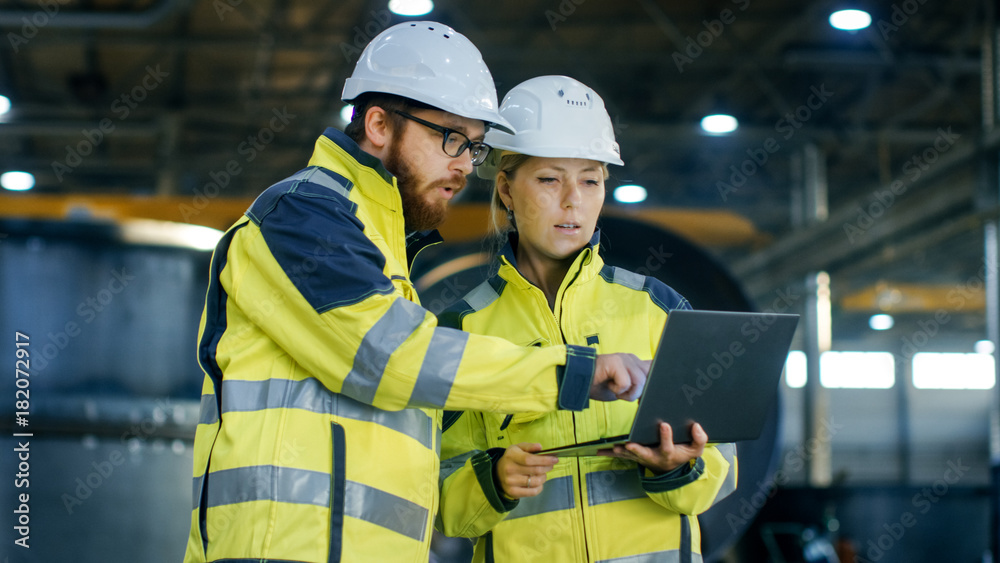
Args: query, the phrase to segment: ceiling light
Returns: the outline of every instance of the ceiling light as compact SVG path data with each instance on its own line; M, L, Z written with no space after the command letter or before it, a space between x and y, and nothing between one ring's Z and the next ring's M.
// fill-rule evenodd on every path
M621 203L636 203L644 201L647 196L647 191L644 187L637 185L623 185L618 187L614 191L613 196L615 200Z
M829 22L831 26L837 29L848 31L857 31L868 27L871 23L871 16L865 11L853 9L838 10L829 16Z
M894 326L894 320L892 316L887 314L877 314L870 317L869 322L870 328L874 330L888 330Z
M145 244L184 247L200 250L213 250L224 233L216 229L199 225L147 219L133 219L122 223L122 237L125 242L136 244Z
M738 121L734 116L726 114L713 114L704 117L701 121L701 126L703 130L709 133L718 135L731 133L738 128Z
M346 124L351 122L353 116L354 106L350 104L343 107L340 111L340 117L342 121Z
M974 352L981 354L992 354L995 349L994 343L990 340L979 340L974 345Z
M390 0L388 4L388 9L393 13L404 16L421 16L427 14L433 10L434 5L432 0Z
M29 173L20 171L12 171L0 174L0 185L5 189L13 191L24 191L32 189L35 185L35 179L33 175Z
M6 96L0 95L0 115L6 114L10 110L11 106L10 100Z

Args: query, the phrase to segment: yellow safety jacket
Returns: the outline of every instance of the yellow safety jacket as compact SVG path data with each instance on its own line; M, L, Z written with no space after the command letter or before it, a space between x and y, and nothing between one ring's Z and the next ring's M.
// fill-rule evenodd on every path
M483 412L445 413L445 430L442 441L441 507L436 524L447 536L477 537L474 561L621 562L701 562L698 515L735 490L738 475L735 444L708 445L699 459L658 477L633 462L609 457L562 458L553 468L539 496L512 501L502 497L492 469L507 447L523 442L538 442L546 449L628 433L637 408L636 403L619 401L611 403L593 403L581 413L522 414ZM687 300L658 280L606 265L598 254L599 231L577 257L559 288L552 311L542 291L518 273L511 244L500 253L498 272L440 315L440 323L476 333L501 336L520 345L546 347L568 343L590 346L600 353L630 352L644 359L651 359L670 309L691 308Z
M513 412L585 408L594 371L595 351L581 347L555 347L532 351L499 339L438 327L435 316L421 307L411 282L403 215L396 181L377 160L339 131L329 129L318 140L309 167L265 190L216 247L199 335L199 360L204 373L201 417L195 436L192 524L185 561L281 561L285 562L384 561L427 562L438 498L439 449L442 408Z

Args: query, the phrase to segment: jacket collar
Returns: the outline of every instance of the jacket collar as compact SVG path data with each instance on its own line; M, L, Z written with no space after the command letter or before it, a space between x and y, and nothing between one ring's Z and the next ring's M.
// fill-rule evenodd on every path
M365 196L394 211L401 212L402 205L395 177L386 170L380 159L362 150L358 144L341 131L334 128L327 128L317 140L309 165L314 165L336 171L353 183L353 189L359 189Z
M574 284L584 283L599 274L604 264L599 254L599 243L601 235L599 227L594 233L590 240L579 252L564 279L564 284L566 279L573 280ZM509 282L521 287L534 287L531 283L523 277L517 268L515 253L518 240L518 234L515 230L508 234L507 242L498 254L501 275Z
M334 128L327 128L317 142L309 165L315 165L335 171L347 178L353 185L352 190L359 190L362 194L398 214L398 225L403 225L402 203L395 177L386 170L381 160L361 149L359 145L344 133ZM409 233L405 237L405 246L408 266L412 264L413 259L422 249L443 241L437 230L429 230Z

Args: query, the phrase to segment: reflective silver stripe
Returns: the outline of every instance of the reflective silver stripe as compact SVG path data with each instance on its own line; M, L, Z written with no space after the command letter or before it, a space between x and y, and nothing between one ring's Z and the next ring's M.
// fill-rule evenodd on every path
M317 168L313 168L305 170L301 173L291 177L297 180L299 176L304 174L303 179L307 181L321 185L328 188L345 197L349 197L349 193L351 185L344 186Z
M443 482L454 473L465 465L466 462L474 455L481 453L481 450L473 450L455 457L449 458L441 461L439 479L439 483L443 485Z
M668 551L661 551L616 558L601 560L597 563L680 563L680 550L670 550ZM692 553L692 563L702 563L702 557L698 554Z
M716 447L729 464L728 472L724 481L718 493L713 501L713 505L719 502L735 491L737 487L736 460L737 449L735 443L718 444Z
M222 413L255 411L274 408L293 408L306 410L311 412L333 414L334 394L328 390L316 379L309 378L304 380L271 379L260 381L227 380L222 383Z
M586 475L588 502L590 506L614 502L648 497L642 487L637 468L632 467L627 469L595 471Z
M212 472L209 477L208 508L260 500L297 504L306 504L329 508L331 492L331 477L330 473L267 465L243 467ZM345 515L372 523L419 541L423 541L429 510L415 503L369 486L349 481L345 484L344 505Z
M313 377L303 380L272 379L260 381L226 380L222 385L222 413L255 411L272 408L294 408L322 414L328 414L365 422L372 422L403 434L419 442L428 449L433 449L438 442L434 441L437 426L434 420L422 411L415 409L406 409L399 411L386 411L354 400L348 397L331 392Z
M422 542L425 535L429 513L428 509L410 501L386 492L357 482L347 481L344 498L344 514L348 516L366 521Z
M394 299L389 309L365 335L356 353L352 369L345 379L341 392L350 397L367 404L372 403L390 356L423 322L427 311L414 303L402 298Z
M520 499L518 506L508 515L507 520L562 510L571 509L575 507L574 489L572 476L564 476L546 482L540 494L534 497L527 497Z
M639 274L622 269L623 268L613 267L613 282L635 290L640 290L643 288L645 277Z
M468 338L468 333L461 331L442 327L435 330L425 356L409 402L409 406L439 409L444 407L457 373Z
M488 281L484 281L466 295L464 299L474 311L479 311L490 305L500 297Z
M202 488L202 484L204 479L204 475L193 478L192 504L192 508L196 510L199 506Z
M210 473L206 507L214 507L245 502L264 500L296 504L305 504L329 507L331 490L331 477L330 473L267 465L260 465L215 471Z
M219 418L217 399L216 394L204 394L201 396L200 409L199 424L213 424L217 422Z

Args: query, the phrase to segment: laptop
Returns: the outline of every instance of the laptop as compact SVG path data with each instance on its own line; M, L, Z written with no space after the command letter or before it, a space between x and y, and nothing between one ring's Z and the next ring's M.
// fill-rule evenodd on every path
M702 310L675 310L669 314L642 393L631 430L628 434L577 444L544 450L538 453L568 457L597 455L598 451L631 442L652 446L659 445L659 422L671 424L675 443L692 443L690 428L695 421L702 425L712 443L752 440L759 437L777 392L778 385L800 315L790 314L710 311Z

